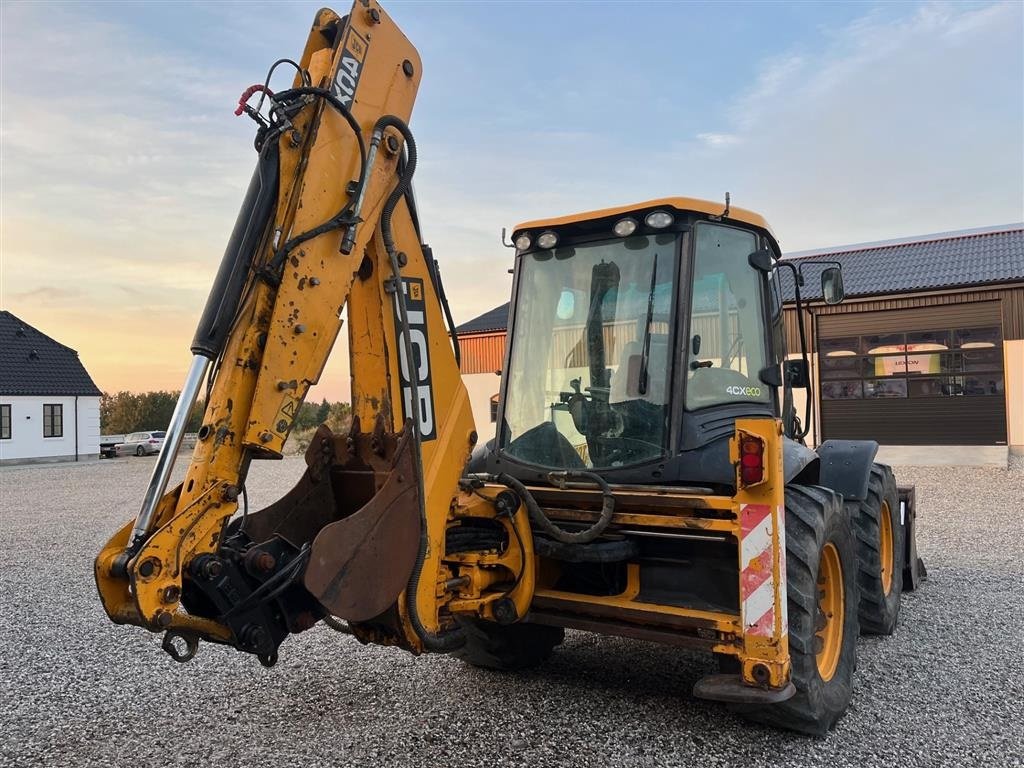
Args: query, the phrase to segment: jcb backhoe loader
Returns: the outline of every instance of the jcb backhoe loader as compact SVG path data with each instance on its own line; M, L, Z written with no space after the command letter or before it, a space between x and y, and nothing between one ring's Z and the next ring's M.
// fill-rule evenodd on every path
M398 646L413 653L448 652L481 666L515 670L542 662L569 628L700 649L716 654L722 671L697 682L695 695L731 703L754 718L811 734L827 730L849 704L858 632L892 632L902 589L916 579L911 497L900 498L890 468L873 463L876 444L834 441L808 449L792 401L793 390L808 387L807 356L787 363L783 346L780 277L802 283L760 215L717 203L673 197L516 226L513 307L495 439L484 445L474 426L437 264L422 238L410 182L419 156L408 122L422 71L418 53L374 0L358 0L346 17L320 10L298 63L293 87L274 93L265 83L245 91L238 109L256 120L258 163L192 345L194 358L139 514L111 539L94 562L99 594L110 619L164 633L164 649L180 662L192 658L201 639L235 647L273 666L284 639L324 621L367 642ZM320 427L306 454L307 471L297 486L265 510L249 511L244 488L252 460L279 458L307 389L317 381L338 333L347 309L354 419L347 435ZM194 455L181 484L166 490L187 415L202 390L207 404ZM822 280L826 302L843 298L839 270L827 265Z

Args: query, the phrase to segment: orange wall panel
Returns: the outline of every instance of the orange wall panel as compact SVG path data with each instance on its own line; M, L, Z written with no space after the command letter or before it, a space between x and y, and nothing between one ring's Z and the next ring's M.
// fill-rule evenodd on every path
M465 335L459 335L459 343L461 354L461 374L494 373L502 369L504 357L506 335L504 331L488 333Z

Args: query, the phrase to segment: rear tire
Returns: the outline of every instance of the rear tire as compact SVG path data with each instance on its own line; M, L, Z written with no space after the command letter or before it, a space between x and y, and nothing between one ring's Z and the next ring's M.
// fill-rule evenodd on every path
M904 531L900 519L899 501L896 482L891 470L887 465L873 464L870 475L867 498L862 502L851 502L858 542L859 569L858 582L860 589L859 620L862 634L890 635L897 625L903 583L904 551Z
M564 638L564 628L524 623L504 625L478 620L467 619L459 621L466 636L466 644L451 655L473 666L502 671L519 671L537 666L546 660L557 645L561 644Z
M851 521L839 496L826 488L793 485L785 489L789 644L792 668L791 679L798 692L786 702L738 710L748 718L768 725L816 736L823 736L847 710L851 697L858 631L857 545Z
M145 451L143 447L142 446L138 446L135 452L136 456L140 457L145 455Z

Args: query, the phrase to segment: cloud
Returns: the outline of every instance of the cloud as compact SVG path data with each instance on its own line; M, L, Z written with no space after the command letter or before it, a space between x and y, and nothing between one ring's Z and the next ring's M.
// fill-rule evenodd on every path
M5 5L2 38L2 164L3 168L2 299L4 306L80 352L95 378L106 388L178 387L187 361L189 341L255 157L248 127L209 117L219 111L228 116L242 84L252 77L233 70L229 61L215 69L205 67L192 53L168 43L157 44L136 28L88 16L84 7L63 7L59 26L52 23L52 9L31 4Z
M748 131L756 128L759 115L767 109L801 73L804 68L805 60L802 56L793 54L773 57L763 62L754 84L736 99L730 111L732 118L738 129Z
M710 148L719 148L734 145L742 141L738 135L729 133L700 133L695 137Z
M79 290L48 287L41 287L36 289L8 294L7 298L20 303L31 303L38 306L61 306L79 300L83 293Z
M676 144L671 159L660 161L663 174L684 178L699 195L716 197L729 188L735 204L764 212L789 251L1019 221L1024 204L1024 82L1021 57L1024 6L1014 3L968 6L929 3L871 11L843 27L823 30L821 35L764 59L750 85L736 92L724 110L728 118L720 133L735 138L726 152L706 152L717 143L700 134L696 142Z
M483 146L464 134L419 136L425 160L417 190L430 193L421 200L425 224L445 271L457 320L463 320L507 300L509 255L497 245L498 228L521 221L676 193L719 200L730 190L734 204L765 213L788 251L1017 221L1024 206L1021 92L1021 5L1006 3L989 6L909 5L868 12L843 27L828 28L762 60L748 85L734 90L718 113L707 114L720 128L680 139L675 121L648 120L641 110L636 119L642 129L622 134L604 128L563 141L557 131L527 140L498 126Z

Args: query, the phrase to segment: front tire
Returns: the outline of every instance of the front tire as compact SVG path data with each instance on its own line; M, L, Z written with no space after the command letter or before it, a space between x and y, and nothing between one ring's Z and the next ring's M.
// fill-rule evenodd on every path
M823 736L847 710L852 694L852 679L856 663L856 642L858 635L857 543L850 518L839 496L825 487L787 486L785 497L789 647L791 659L791 679L798 692L788 701L740 711L749 718L772 726L816 736Z
M451 655L473 666L502 671L518 671L533 668L546 660L556 646L562 643L564 636L564 628L520 622L508 625L472 619L459 621L466 636L466 644Z
M857 536L859 563L858 582L860 589L859 618L861 630L863 634L890 635L896 627L902 593L904 558L904 531L900 518L900 509L896 482L890 467L874 463L870 474L867 497L864 501L851 503Z

